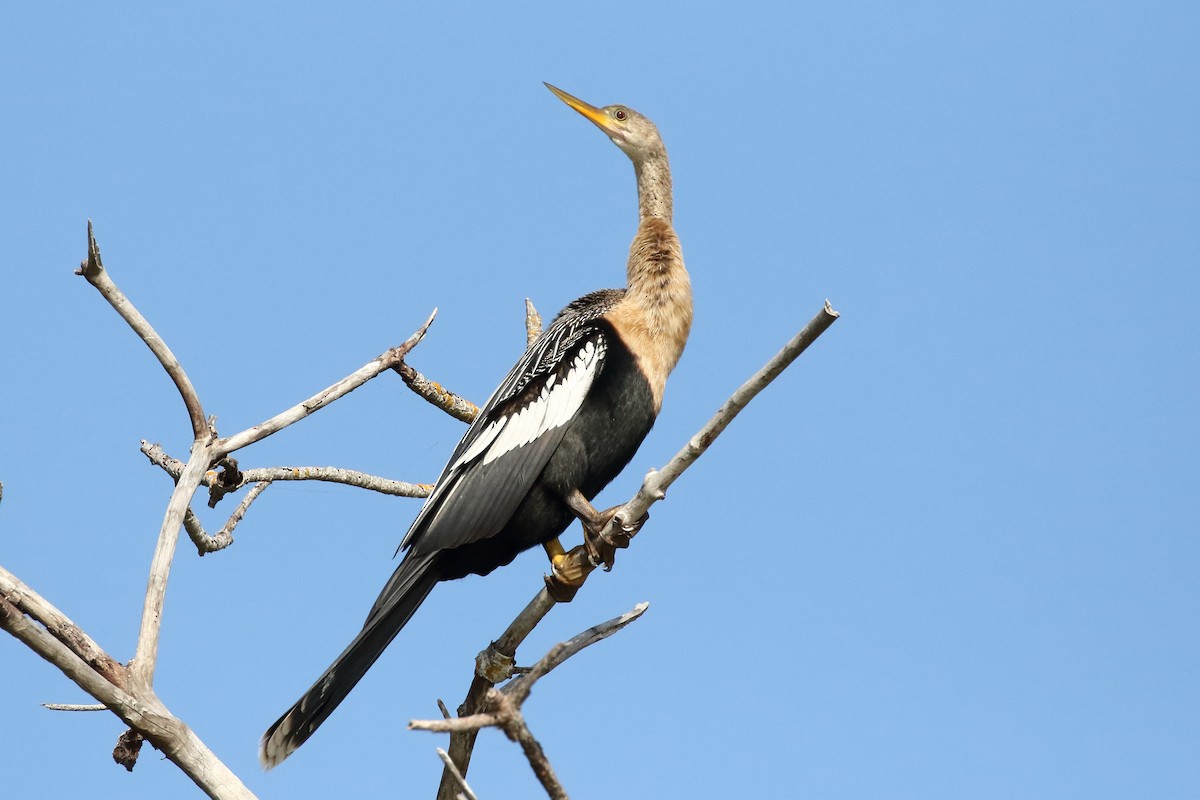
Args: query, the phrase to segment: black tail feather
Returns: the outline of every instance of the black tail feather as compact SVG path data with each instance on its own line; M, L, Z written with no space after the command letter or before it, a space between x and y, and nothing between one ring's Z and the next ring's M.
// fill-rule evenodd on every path
M362 630L306 693L266 731L260 743L260 761L266 770L278 765L307 740L345 698L408 621L440 578L439 571L435 568L436 554L414 557L409 556L399 565L373 607Z

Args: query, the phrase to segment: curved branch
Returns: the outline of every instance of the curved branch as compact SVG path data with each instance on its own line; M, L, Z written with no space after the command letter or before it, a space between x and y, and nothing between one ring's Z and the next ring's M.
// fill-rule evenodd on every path
M88 246L88 256L75 272L94 286L150 349L174 383L185 405L193 431L193 438L199 438L208 430L207 422L198 394L177 358L145 318L132 304L110 278L103 266L99 247L94 237L92 223L90 219L87 224Z
M185 513L184 527L200 556L225 549L233 543L233 530L242 519L252 503L273 483L267 480L255 484L242 500L227 521L217 533L210 535L205 532L199 520L189 506Z

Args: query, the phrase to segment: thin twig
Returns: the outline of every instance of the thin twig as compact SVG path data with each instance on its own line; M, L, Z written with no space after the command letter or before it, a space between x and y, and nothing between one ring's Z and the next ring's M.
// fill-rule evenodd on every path
M649 608L649 602L641 602L628 612L620 616L594 626L555 646L527 672L519 675L500 690L509 695L520 705L525 702L535 683L551 671L584 649L602 640L611 636L637 619Z
M757 372L737 389L716 413L660 471L651 471L645 478L636 495L619 510L602 532L602 536L614 537L626 522L640 519L655 502L664 498L666 490L687 468L691 466L750 401L769 384L811 344L838 319L839 315L826 300L822 310L773 357Z
M390 349L345 378L333 384L315 395L261 423L231 436L218 441L215 448L219 457L227 455L267 437L323 408L384 372L395 368L403 359L422 339L435 318L437 310L433 310L427 321L402 344Z
M394 368L411 390L423 399L453 417L469 424L476 418L480 408L470 401L431 380L407 363L401 363ZM526 306L526 346L532 345L542 331L542 318L528 297L525 302Z
M255 482L288 481L300 481L311 480L343 484L376 492L387 495L414 498L426 498L434 485L427 483L413 483L385 478L358 471L328 466L324 467L312 466L280 466L272 467L253 468L242 471L242 480L238 487Z
M185 404L195 439L207 432L207 422L198 394L177 358L151 325L126 297L111 279L102 264L100 250L94 236L92 223L90 219L87 224L88 256L81 264L76 274L81 275L94 286L150 349L174 383Z
M242 519L252 503L271 485L271 481L264 481L255 484L242 500L224 525L217 533L210 535L206 533L190 507L185 512L184 527L193 543L197 548L199 556L225 549L233 543L233 530Z
M438 756L457 781L463 790L461 796L465 796L467 800L478 800L476 795L467 782L465 778L456 768L446 751L439 747L435 749Z
M478 407L470 401L446 389L440 384L430 380L410 365L403 362L393 368L411 390L431 404L457 419L468 423L472 422L479 412Z
M526 312L526 339L527 347L532 346L542 332L543 322L542 318L530 299L526 298L525 302Z
M434 485L427 483L413 483L381 477L359 471L329 466L279 466L247 469L240 471L240 480L231 487L221 487L222 496L252 483L279 481L301 481L312 480L344 484L392 496L426 498ZM154 465L158 466L176 480L182 472L185 463L166 454L161 445L143 440L140 445L140 450ZM221 485L222 474L216 471L209 471L203 476L202 485L212 488ZM210 499L209 506L215 505Z
M439 733L454 733L477 732L484 727L500 727L504 724L504 720L499 713L492 711L480 711L472 715L430 720L411 720L407 726L409 730ZM488 697L487 704L495 703L494 699ZM494 688L490 692L497 693Z

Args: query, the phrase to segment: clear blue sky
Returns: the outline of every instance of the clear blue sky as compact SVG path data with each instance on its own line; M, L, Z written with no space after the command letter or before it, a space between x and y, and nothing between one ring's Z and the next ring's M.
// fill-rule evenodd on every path
M73 269L85 253L85 220L92 218L110 272L176 351L226 435L275 414L404 339L435 305L441 314L411 363L462 394L481 401L520 353L524 297L548 314L585 291L619 284L635 218L633 171L620 151L541 86L546 79L595 104L625 102L659 123L676 171L676 219L696 292L696 325L657 426L630 468L600 500L618 503L829 298L844 318L762 396L672 490L632 549L540 629L521 655L531 661L556 641L649 600L645 618L539 684L526 711L574 797L1101 798L1200 796L1199 357L1195 328L1200 300L1200 12L1193 3L662 4L614 2L586 6L317 4L11 5L0 12L0 382L0 562L69 613L120 661L132 655L146 572L170 484L137 450L144 437L183 457L190 434L179 399L144 347ZM405 732L405 722L461 701L476 654L539 587L545 557L531 552L497 575L440 587L363 683L306 747L269 775L255 764L257 738L347 643L392 567L391 554L419 505L343 487L296 483L271 487L241 525L233 548L200 560L182 545L170 585L157 687L162 697L262 798L430 797L439 771L432 735ZM0 774L9 797L191 797L197 793L177 769L148 748L132 776L108 760L121 724L111 714L55 715L37 704L86 699L56 671L6 636L0 638ZM337 465L409 480L432 480L463 429L384 377L308 421L240 455L243 465ZM538 795L517 748L494 732L482 738L471 780L485 800ZM229 503L201 517L218 528Z

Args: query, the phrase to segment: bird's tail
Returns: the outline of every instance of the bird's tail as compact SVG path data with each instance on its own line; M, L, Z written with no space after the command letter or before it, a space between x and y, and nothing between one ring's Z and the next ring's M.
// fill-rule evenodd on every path
M397 568L373 607L362 630L306 693L265 732L260 743L259 758L265 770L279 764L307 740L345 698L411 617L439 579L435 554L415 557L409 556Z

